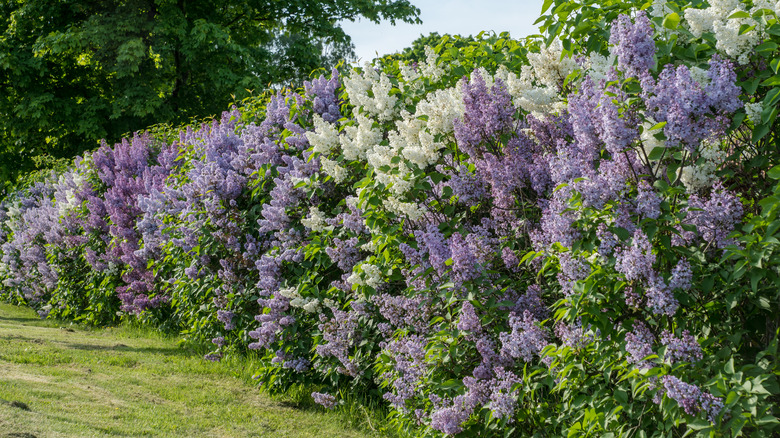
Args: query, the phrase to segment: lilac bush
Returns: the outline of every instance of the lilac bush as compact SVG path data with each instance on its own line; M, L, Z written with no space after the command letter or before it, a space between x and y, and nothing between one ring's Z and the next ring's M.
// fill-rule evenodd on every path
M700 432L715 435L744 428L755 433L776 424L776 328L771 311L771 280L747 273L762 268L766 252L749 253L758 241L775 242L773 235L750 235L744 221L756 218L766 168L744 169L741 161L752 153L743 108L753 97L736 78L745 72L721 52L694 60L671 48L675 8L656 16L654 10L613 15L602 46L579 47L569 42L498 39L477 42L466 51L428 49L425 62L364 67L313 79L300 90L279 90L250 105L225 112L220 118L158 137L142 133L111 147L105 144L64 173L6 197L0 206L3 295L29 304L46 316L120 315L178 331L210 347L208 361L252 350L261 358L256 377L271 393L303 386L324 408L335 409L347 393L375 397L394 411L390 421L413 436L554 435L620 435Z

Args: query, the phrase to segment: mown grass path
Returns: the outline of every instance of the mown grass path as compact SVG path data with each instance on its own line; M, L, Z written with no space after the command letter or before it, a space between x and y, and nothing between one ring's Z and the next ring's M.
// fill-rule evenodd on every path
M127 328L113 328L92 331L41 320L29 309L0 304L0 437L101 437L105 436L222 437L349 437L371 436L365 432L347 429L336 414L311 410L298 410L272 400L243 379L236 378L236 368L225 364L209 362L177 346L175 339Z

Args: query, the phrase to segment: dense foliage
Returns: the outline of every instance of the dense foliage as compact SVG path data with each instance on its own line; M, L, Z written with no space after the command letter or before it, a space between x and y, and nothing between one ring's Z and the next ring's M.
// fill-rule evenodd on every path
M45 158L71 157L95 146L101 137L116 142L123 134L157 123L178 123L221 113L230 103L272 85L300 84L313 70L330 67L354 54L351 40L338 23L358 19L418 22L419 10L405 0L355 1L237 1L177 0L83 1L20 0L0 2L0 180L14 179L17 171L28 169Z
M655 1L651 4L548 1L540 18L548 39L486 38L455 49L444 40L419 63L371 65L307 82L303 90L286 90L226 113L220 120L165 135L141 134L78 159L68 171L7 197L0 208L3 296L38 309L42 316L70 317L100 325L134 317L214 343L211 361L248 347L264 356L256 377L268 391L283 391L296 384L312 387L314 401L333 409L347 392L383 398L393 410L391 422L415 436L716 436L777 434L780 396L778 350L780 260L780 160L776 121L779 86L780 3L714 0L710 4Z

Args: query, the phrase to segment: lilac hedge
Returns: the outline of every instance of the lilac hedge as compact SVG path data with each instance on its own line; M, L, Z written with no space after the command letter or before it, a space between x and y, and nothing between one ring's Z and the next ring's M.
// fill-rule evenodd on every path
M301 90L284 90L224 113L220 119L160 135L142 134L77 159L68 170L7 195L0 206L1 296L33 307L44 317L72 318L101 326L135 318L212 344L209 360L254 349L263 359L256 378L273 393L304 385L320 405L337 409L348 393L381 399L391 409L390 423L411 436L676 436L773 435L778 424L778 315L780 200L776 116L777 65L778 5L757 2L655 2L645 11L626 1L602 9L545 1L545 39L510 40L507 35L480 39L458 52L443 42L416 65L370 66L314 79ZM581 40L566 16L588 14L595 32Z

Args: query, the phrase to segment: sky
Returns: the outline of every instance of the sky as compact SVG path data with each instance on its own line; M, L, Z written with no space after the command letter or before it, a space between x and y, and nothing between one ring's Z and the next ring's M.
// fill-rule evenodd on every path
M421 26L398 22L394 27L387 21L378 25L366 20L354 22L345 21L340 24L345 32L352 37L356 54L361 61L371 60L375 57L397 52L408 46L421 35L427 35L432 32L466 35L477 35L481 31L510 32L512 37L519 38L539 32L533 22L539 17L543 0L411 0L411 3L420 9Z

